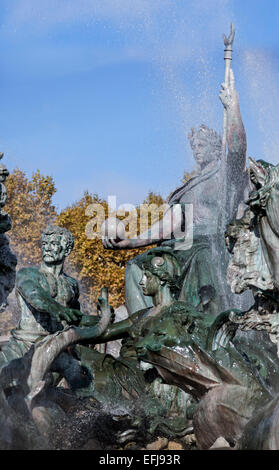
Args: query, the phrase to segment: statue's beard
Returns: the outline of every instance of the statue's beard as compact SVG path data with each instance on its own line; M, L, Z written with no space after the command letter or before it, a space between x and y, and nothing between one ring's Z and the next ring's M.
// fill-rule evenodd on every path
M55 265L59 264L63 261L64 257L60 256L55 257L55 256L47 254L43 256L43 261L48 265Z

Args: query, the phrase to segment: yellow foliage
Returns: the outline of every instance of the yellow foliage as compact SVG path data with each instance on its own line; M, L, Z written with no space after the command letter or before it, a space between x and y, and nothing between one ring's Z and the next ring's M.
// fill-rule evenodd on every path
M103 206L106 219L108 216L108 209L107 202L101 199L96 195L93 196L85 191L84 197L79 201L61 212L57 218L57 224L70 230L73 234L75 238L75 247L69 258L70 264L75 267L79 280L85 281L88 291L88 301L91 305L96 300L102 287L108 287L110 295L110 302L115 308L124 302L124 288L125 268L128 261L149 248L130 250L126 251L122 250L118 251L104 250L100 238L89 239L86 235L86 226L92 217L92 214L87 216L85 215L87 207L91 204L98 203ZM149 197L145 201L145 203L155 203L160 205L164 203L161 197L150 193Z
M93 312L95 303L102 287L108 286L110 295L110 302L115 308L124 302L124 288L125 268L128 261L149 248L124 251L117 251L105 250L100 239L89 239L86 234L86 227L92 218L92 214L86 216L86 209L92 204L97 203L103 206L106 218L108 214L108 206L106 201L101 199L96 195L91 195L85 191L83 198L57 214L52 202L52 198L56 191L55 184L51 176L44 176L38 171L32 175L30 181L22 170L16 169L7 180L8 201L5 208L12 218L12 228L8 233L12 249L18 257L18 268L29 265L38 265L41 261L41 234L48 223L54 223L70 230L75 238L75 246L66 264L66 272L78 279L82 285L81 304ZM161 196L150 192L143 204L154 204L153 214L149 213L146 206L141 206L141 210L146 216L140 227L138 218L137 232L146 230L149 226L162 216L162 210L156 212L156 207L161 206L164 202ZM140 207L136 210L139 214Z
M39 170L33 174L30 181L23 171L16 169L7 179L6 184L8 195L7 203L5 209L11 217L12 221L12 228L9 232L10 244L12 249L18 258L18 266L38 264L41 258L41 246L40 248L41 233L47 224L55 220L56 216L56 212L52 202L52 198L56 190L53 179L49 176L42 176Z

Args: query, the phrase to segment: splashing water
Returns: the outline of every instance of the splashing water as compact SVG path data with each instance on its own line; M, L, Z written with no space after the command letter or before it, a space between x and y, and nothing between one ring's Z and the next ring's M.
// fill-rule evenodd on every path
M251 147L256 159L261 158L274 164L279 164L278 152L279 146L278 117L279 101L279 87L278 89L279 75L278 71L274 66L272 57L264 50L245 50L242 57L243 73L243 81L245 78L245 84L249 101L248 105L250 108L255 120L255 127L252 131L254 134L250 140L248 135L248 152ZM253 143L254 139L257 145L249 145Z

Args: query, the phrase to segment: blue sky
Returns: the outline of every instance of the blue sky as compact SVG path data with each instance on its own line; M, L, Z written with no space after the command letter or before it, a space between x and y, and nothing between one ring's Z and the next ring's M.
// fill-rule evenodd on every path
M17 166L29 175L38 169L53 176L58 190L54 200L58 208L62 209L81 197L86 189L101 196L116 195L119 203L141 203L150 189L165 196L180 183L184 170L192 170L195 165L187 138L190 128L204 123L220 131L222 124L222 107L218 95L224 72L222 33L228 34L231 21L236 25L233 65L248 142L248 155L279 163L279 32L279 0L0 0L0 149L5 152L4 162L11 171Z

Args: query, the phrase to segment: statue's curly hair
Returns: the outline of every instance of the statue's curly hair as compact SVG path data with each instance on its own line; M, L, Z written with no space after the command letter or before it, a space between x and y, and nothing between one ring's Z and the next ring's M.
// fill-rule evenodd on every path
M172 294L175 298L179 294L181 287L181 271L180 266L175 255L171 252L167 252L164 250L159 248L155 248L145 253L140 264L142 269L150 272L161 280L166 282L169 287Z
M215 156L216 154L216 160L221 159L222 147L222 141L221 137L218 132L213 129L211 129L205 125L203 123L198 130L197 130L193 128L191 129L191 133L188 134L188 138L190 142L191 147L192 147L194 142L197 141L205 141L211 145L212 147L212 152Z
M71 252L74 246L74 237L73 235L68 229L61 227L53 225L48 225L44 231L43 230L41 239L43 240L46 236L54 235L53 234L59 235L65 239L66 243L66 247L69 252Z

